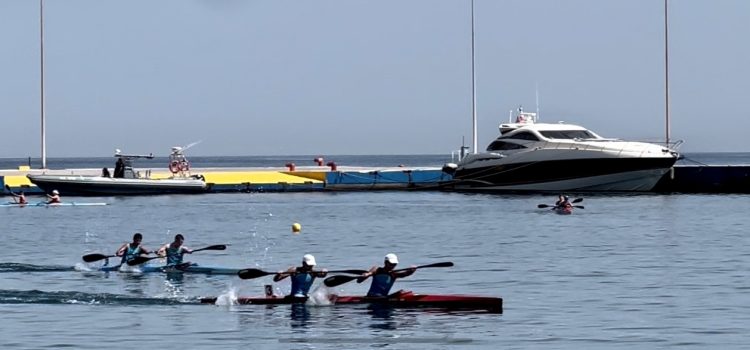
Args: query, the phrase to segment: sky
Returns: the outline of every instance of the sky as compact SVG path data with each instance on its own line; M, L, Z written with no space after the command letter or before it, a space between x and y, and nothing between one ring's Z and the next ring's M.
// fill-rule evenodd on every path
M423 154L446 154L472 142L471 0L44 0L44 38L47 157L111 156L117 147L127 153L151 153L166 157L170 147L202 141L187 153L195 156ZM540 121L582 125L605 137L662 142L665 138L664 2L660 0L475 0L475 64L479 151L498 136L498 124L507 121L509 111L521 105L528 111L540 110ZM750 0L670 0L669 25L671 140L683 140L682 152L750 152L750 109L744 104L750 95ZM0 157L37 157L41 156L39 0L0 0L0 131Z

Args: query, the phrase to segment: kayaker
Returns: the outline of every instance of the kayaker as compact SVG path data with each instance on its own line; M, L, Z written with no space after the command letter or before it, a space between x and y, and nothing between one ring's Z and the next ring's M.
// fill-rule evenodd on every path
M47 204L61 203L61 198L59 194L58 190L54 189L51 193L53 194L49 195L51 194L47 194L48 199Z
M142 239L143 238L141 233L135 233L132 242L123 244L117 251L115 255L122 257L121 264L124 264L138 256L150 254L149 250L141 245Z
M370 277L373 277L370 288L367 294L368 297L387 297L396 279L412 275L416 270L416 266L412 266L409 268L402 271L396 271L394 270L398 263L398 259L396 255L391 252L384 257L384 266L382 267L374 266L367 272L357 279L358 284Z
M28 203L26 199L25 195L23 191L21 191L17 194L10 192L11 196L13 197L15 202L19 204L26 204Z
M563 208L572 206L572 205L569 201L569 200L568 196L563 196L565 195L560 194L558 198L558 200L555 204L555 208Z
M178 265L183 263L183 256L185 253L192 254L193 250L183 245L184 241L184 236L181 234L177 234L175 237L173 242L165 245L159 249L157 254L163 257L166 256L168 266Z
M316 277L326 277L327 273L326 268L316 272L314 268L316 264L315 257L310 254L304 254L302 261L302 265L298 267L291 267L285 271L279 271L274 277L274 282L278 282L288 277L292 276L291 285L291 294L287 297L300 298L304 298L308 297L308 293Z

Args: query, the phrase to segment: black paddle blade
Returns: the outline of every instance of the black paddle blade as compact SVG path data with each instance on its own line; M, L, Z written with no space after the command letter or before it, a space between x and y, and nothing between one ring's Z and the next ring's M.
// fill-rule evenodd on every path
M550 207L549 205L545 204L540 204L539 203L538 208L545 208Z
M421 268L442 267L450 267L454 266L454 263L452 262L439 262L441 263L436 263L432 264L417 266L417 268Z
M585 207L581 205L577 205L573 206L573 207L581 209L585 209Z
M91 254L87 254L82 257L83 261L88 262L93 262L105 259L111 257L115 257L97 253L93 253Z
M583 198L577 198L573 200L572 203L579 203L583 201Z
M151 260L156 259L161 257L159 256L151 257L137 256L127 262L127 265L132 266L139 265Z
M5 187L5 188L8 192L12 192L10 186L6 184L4 187Z
M206 247L198 249L193 250L193 252L201 251L206 250L226 250L227 246L222 244L223 245L213 245Z
M356 279L360 277L361 276L350 276L336 275L338 276L333 276L329 277L324 280L324 284L328 287L335 287L340 285L351 281Z
M252 279L269 275L274 274L276 273L274 272L268 272L257 269L255 269L249 268L251 269L245 269L238 271L238 276L242 279Z

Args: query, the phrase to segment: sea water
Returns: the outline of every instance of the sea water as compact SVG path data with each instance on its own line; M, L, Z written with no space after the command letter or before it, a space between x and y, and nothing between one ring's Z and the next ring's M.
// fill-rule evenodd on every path
M384 348L398 349L517 348L569 349L592 348L746 348L750 342L750 260L747 212L749 195L570 195L584 198L572 215L559 215L537 204L552 204L556 198L542 195L499 195L432 192L383 191L379 192L293 193L235 193L133 197L64 197L71 201L109 202L108 207L0 208L0 231L4 237L0 269L0 348L56 348L95 349L117 347L243 349L339 349ZM111 254L137 231L144 234L144 246L154 250L182 232L189 248L228 243L226 251L200 251L185 258L206 266L249 268L277 271L299 264L303 254L314 254L320 269L365 269L381 263L385 253L397 253L401 267L447 261L456 263L452 268L419 269L413 276L397 280L395 287L421 293L497 296L504 298L504 314L494 314L432 310L376 310L365 306L297 305L260 306L231 304L235 295L262 296L267 283L279 294L289 293L289 279L274 284L271 276L248 280L226 275L105 273L82 267L81 255L95 252ZM317 280L315 293L364 294L369 284L352 282L327 290ZM200 305L199 297L224 295L223 305ZM300 223L301 233L293 234L291 224ZM401 161L416 164L421 157Z

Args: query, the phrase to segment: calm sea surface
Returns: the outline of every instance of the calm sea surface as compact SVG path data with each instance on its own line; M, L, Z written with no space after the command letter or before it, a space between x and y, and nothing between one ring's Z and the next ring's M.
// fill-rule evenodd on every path
M110 203L99 207L16 208L0 207L0 232L4 237L0 269L0 349L53 348L100 349L106 347L246 349L459 349L534 348L539 349L632 348L747 348L750 344L750 233L747 216L749 195L586 195L573 215L561 216L536 206L553 202L554 198L538 195L486 195L436 192L339 192L335 193L234 193L180 196L63 198L67 201ZM93 252L112 253L136 232L144 233L144 245L152 249L169 242L176 233L184 233L188 247L197 248L213 244L229 244L227 251L201 251L186 258L206 266L251 267L274 271L299 263L303 253L315 254L319 266L330 269L365 268L380 263L387 252L397 253L403 266L452 261L455 267L424 269L398 281L395 287L422 293L459 293L504 297L503 315L397 310L378 313L361 306L304 306L201 305L196 301L203 296L263 295L263 285L272 283L270 276L246 281L229 276L99 273L83 263L80 256ZM439 166L450 157L404 156L397 160L355 156L345 165L390 166L397 164ZM221 163L226 166L279 166L290 159L278 157L251 165L247 157ZM367 284L352 282L332 290L349 294L366 293ZM92 160L60 160L67 167L101 167ZM288 293L289 281L274 284L277 293ZM293 235L289 226L296 222L302 224L302 234ZM728 163L709 156L701 163ZM222 166L202 163L196 157L195 166ZM12 165L0 168L16 167L17 160L2 160ZM321 286L315 293L330 292Z

